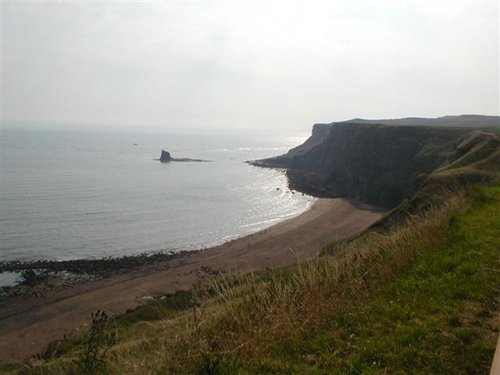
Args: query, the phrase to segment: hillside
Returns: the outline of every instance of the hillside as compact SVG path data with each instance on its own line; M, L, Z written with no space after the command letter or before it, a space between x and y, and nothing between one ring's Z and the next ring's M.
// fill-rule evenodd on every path
M205 279L192 289L165 295L120 316L110 318L100 312L94 316L90 333L53 342L37 361L28 366L12 365L0 369L3 373L50 374L359 374L409 373L434 374L488 374L498 335L500 311L498 304L498 252L500 196L500 141L497 135L472 129L408 126L338 123L333 125L316 125L312 139L283 156L256 162L258 166L287 167L292 187L324 196L345 196L381 203L395 208L377 224L354 238L328 243L320 257L288 267L243 275L220 275Z
M449 170L457 168L470 168L467 179L492 181L498 178L498 166L494 161L498 159L500 141L497 135L476 130L469 127L416 126L412 125L402 126L369 123L365 122L356 122L332 123L320 142L316 134L314 143L311 142L312 137L303 144L308 147L297 149L301 152L291 152L281 156L252 162L258 166L286 168L291 188L314 195L324 197L347 197L389 208L397 206L434 172L441 171L441 175L450 175Z

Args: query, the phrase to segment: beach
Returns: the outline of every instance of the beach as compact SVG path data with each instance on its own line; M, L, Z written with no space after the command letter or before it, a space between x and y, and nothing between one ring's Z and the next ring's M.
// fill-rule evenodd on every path
M309 259L318 255L322 248L330 242L352 236L367 228L385 213L380 208L346 199L317 199L309 210L296 217L286 220L259 232L202 251L189 253L163 262L145 265L140 269L81 284L61 290L49 291L38 297L18 298L0 311L0 364L25 360L43 351L50 341L61 339L66 335L82 333L88 329L90 314L98 309L104 310L110 315L116 315L161 296L190 288L204 278L219 275L230 275L278 268Z

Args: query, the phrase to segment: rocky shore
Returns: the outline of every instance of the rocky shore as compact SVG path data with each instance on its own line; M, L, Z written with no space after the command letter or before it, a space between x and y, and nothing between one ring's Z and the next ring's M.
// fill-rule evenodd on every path
M116 257L92 258L86 258L60 261L54 260L14 261L0 262L0 272L20 272L28 270L40 271L52 273L68 272L75 274L90 274L102 276L136 269L147 264L153 264L158 262L165 261L181 256L183 252L163 251L146 253L136 255Z

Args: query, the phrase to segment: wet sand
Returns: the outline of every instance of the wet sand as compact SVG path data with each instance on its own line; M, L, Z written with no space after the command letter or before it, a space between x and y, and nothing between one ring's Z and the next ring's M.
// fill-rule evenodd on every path
M50 341L63 338L64 334L77 334L88 329L90 313L100 308L111 315L119 314L151 299L183 289L187 289L205 277L220 273L229 274L262 270L268 268L278 268L317 256L323 247L330 242L351 236L365 229L382 216L384 211L376 207L344 199L318 199L308 211L296 217L279 223L267 229L200 252L189 253L174 259L145 266L138 270L83 284L63 290L48 292L44 296L21 299L0 310L0 364L21 361L42 352Z

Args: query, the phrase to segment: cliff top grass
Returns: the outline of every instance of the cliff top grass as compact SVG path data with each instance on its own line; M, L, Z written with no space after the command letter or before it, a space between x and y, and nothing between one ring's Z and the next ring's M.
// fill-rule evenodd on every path
M178 293L110 320L98 334L95 367L85 367L90 336L71 338L52 344L47 353L31 366L17 365L4 368L4 373L47 374L75 373L148 374L184 373L189 374L356 374L415 373L438 374L487 374L492 359L498 332L499 312L498 307L499 237L500 186L473 187L450 194L442 204L407 220L404 224L383 232L371 231L349 242L336 246L333 254L281 270L212 280L192 290ZM116 333L116 343L104 340L110 332Z

